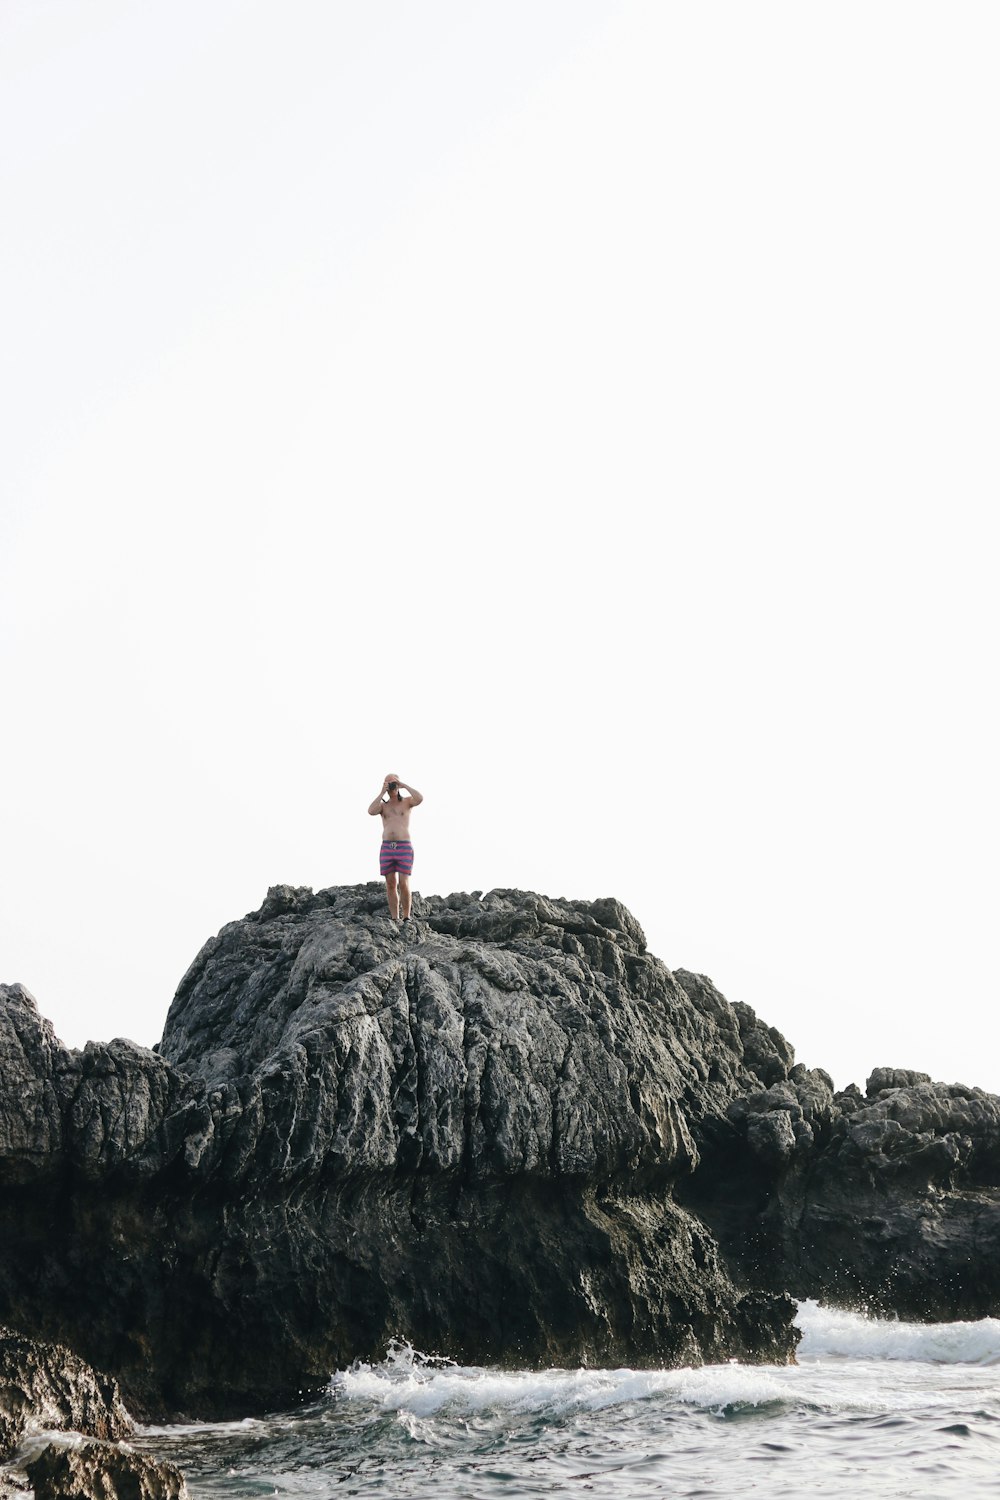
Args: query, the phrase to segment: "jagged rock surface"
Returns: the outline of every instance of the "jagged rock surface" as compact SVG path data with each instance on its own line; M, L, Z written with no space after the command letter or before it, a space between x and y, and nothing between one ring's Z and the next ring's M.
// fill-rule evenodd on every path
M11 1496L33 1489L36 1500L167 1500L188 1500L184 1478L172 1464L138 1453L122 1443L134 1434L136 1428L122 1401L118 1381L92 1368L66 1347L30 1339L0 1327L0 1495ZM44 1444L28 1430L74 1434L62 1442Z
M123 1404L117 1381L94 1370L68 1348L27 1338L0 1327L0 1461L8 1461L15 1451L29 1422L54 1430L70 1430L107 1440L121 1439L134 1431L133 1423Z
M568 1363L788 1357L794 1346L790 1304L735 1287L702 1224L674 1202L673 1187L698 1164L690 1123L783 1069L784 1043L713 995L698 1006L646 950L639 924L615 901L570 904L513 891L427 900L409 931L389 922L378 886L317 892L274 889L261 909L208 942L179 987L158 1053L120 1041L67 1053L17 986L3 992L0 1061L7 1083L0 1127L0 1213L31 1225L0 1265L0 1309L24 1328L65 1337L122 1378L131 1407L143 1413L240 1411L290 1401L357 1356L380 1357L393 1335L462 1359Z
M122 1379L130 1406L142 1414L228 1414L287 1404L357 1357L381 1358L390 1337L473 1362L636 1364L789 1357L795 1342L785 1290L945 1317L998 1311L996 1274L976 1237L996 1224L999 1102L975 1090L944 1090L902 1070L880 1070L867 1101L855 1090L834 1096L828 1075L796 1066L791 1047L746 1006L728 1003L705 977L668 969L647 953L639 924L614 900L572 903L514 891L424 899L409 929L389 922L378 885L319 891L273 888L261 909L209 940L181 983L156 1052L118 1041L69 1053L21 988L0 989L0 1317L46 1337L61 1337Z
M181 1472L167 1461L153 1459L131 1449L104 1442L89 1442L67 1447L48 1444L25 1468L37 1500L187 1500L188 1490Z
M864 1095L855 1085L835 1095L829 1075L793 1066L786 1080L731 1102L725 1120L713 1119L699 1137L702 1165L681 1196L716 1233L728 1261L754 1283L857 1308L920 1320L976 1319L1000 1313L1000 1264L994 1250L1000 1239L1000 1099L970 1086L932 1083L925 1074L885 1067L873 1070Z

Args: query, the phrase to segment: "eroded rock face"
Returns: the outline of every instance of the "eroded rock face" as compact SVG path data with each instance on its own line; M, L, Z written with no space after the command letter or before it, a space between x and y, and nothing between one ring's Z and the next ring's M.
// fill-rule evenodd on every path
M925 1074L881 1067L872 1073L864 1096L856 1086L835 1095L826 1073L793 1067L786 1082L732 1101L725 1126L716 1122L711 1141L702 1140L703 1159L697 1175L682 1196L716 1232L728 1261L757 1284L914 1319L947 1320L996 1316L1000 1308L1000 1263L993 1249L1000 1241L1000 1099L973 1087L931 1083ZM729 1194L718 1193L712 1177L729 1182Z
M61 1181L69 1173L74 1182L101 1182L121 1169L130 1180L157 1175L197 1130L203 1111L186 1082L154 1052L120 1039L105 1044L89 1043L81 1052L64 1048L23 985L0 985L0 1188L15 1190L24 1183L36 1188L46 1181Z
M55 1430L70 1430L109 1440L121 1439L135 1430L115 1380L96 1371L67 1348L33 1340L0 1327L0 1461L8 1461L20 1443L29 1422Z
M231 1412L282 1404L325 1383L331 1370L360 1356L379 1358L394 1335L463 1360L567 1364L787 1358L794 1346L789 1302L753 1296L733 1283L704 1224L675 1202L674 1186L697 1168L696 1121L721 1114L732 1098L783 1073L786 1044L699 980L686 989L647 953L639 925L617 902L569 903L513 891L427 900L407 930L388 921L380 887L273 892L260 910L209 941L180 985L157 1053L121 1041L67 1053L17 986L4 991L0 1055L13 1105L0 1122L1 1212L31 1226L0 1265L0 1306L23 1325L64 1336L122 1377L130 1404L139 1412Z
M179 1072L204 1081L212 1121L204 1142L206 1169L239 1181L251 1174L290 1178L302 1171L434 1174L459 1170L471 1181L529 1176L610 1181L640 1173L667 1183L692 1170L697 1160L682 1102L709 1107L758 1080L743 1061L746 1043L727 1005L699 1007L646 950L635 920L615 902L597 903L603 922L587 907L511 892L424 902L420 921L403 930L383 916L381 895L361 890L272 893L259 917L232 924L206 946L183 981L169 1013L160 1052Z
M37 1500L188 1500L187 1486L179 1470L167 1461L153 1459L131 1449L104 1442L86 1442L69 1447L48 1444L25 1468Z
M790 1045L743 1004L730 1005L705 977L668 969L648 954L637 922L614 900L572 903L514 891L425 899L408 928L389 921L380 885L318 891L273 888L261 909L210 939L181 983L156 1052L121 1041L67 1052L19 986L0 989L0 1317L40 1336L63 1339L122 1380L130 1407L140 1414L233 1415L291 1403L357 1357L380 1359L391 1337L469 1362L637 1365L789 1357L795 1343L787 1291L931 1316L977 1316L1000 1307L993 1257L1000 1165L996 1101L976 1090L945 1089L904 1070L876 1070L866 1098L856 1088L835 1095L828 1075L796 1065Z

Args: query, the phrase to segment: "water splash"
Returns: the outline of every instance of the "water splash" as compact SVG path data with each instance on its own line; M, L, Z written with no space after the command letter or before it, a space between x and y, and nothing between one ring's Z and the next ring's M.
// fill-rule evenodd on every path
M698 1368L639 1370L634 1369L513 1371L461 1366L442 1359L429 1359L405 1343L391 1346L386 1360L378 1364L359 1363L333 1376L332 1389L341 1400L373 1402L385 1410L406 1411L421 1418L445 1410L458 1413L595 1410L657 1396L668 1396L682 1403L712 1411L721 1411L740 1406L756 1406L785 1398L787 1392L769 1369L735 1363Z
M799 1303L796 1321L803 1334L798 1353L801 1360L834 1356L851 1359L907 1361L924 1363L989 1366L1000 1363L1000 1319L987 1318L973 1322L922 1324L877 1318L833 1308L825 1308L810 1299Z

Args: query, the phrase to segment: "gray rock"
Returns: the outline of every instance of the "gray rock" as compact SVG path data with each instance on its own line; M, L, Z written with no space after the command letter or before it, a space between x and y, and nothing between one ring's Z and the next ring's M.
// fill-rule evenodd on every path
M227 1415L280 1406L325 1386L331 1371L360 1357L380 1359L392 1337L469 1362L645 1364L790 1357L795 1343L787 1291L926 1317L976 1317L1000 1312L1000 1099L903 1070L875 1069L867 1087L834 1094L829 1074L795 1064L792 1047L745 1005L730 1005L708 979L654 960L634 919L616 901L570 902L512 890L424 899L407 928L389 922L380 885L325 890L273 887L261 908L208 940L182 981L154 1052L121 1040L68 1052L19 986L0 987L0 1316L41 1337L60 1339L121 1378L130 1407L142 1415Z
M27 1338L0 1327L0 1461L8 1461L20 1443L28 1422L54 1430L71 1430L104 1439L118 1439L133 1433L133 1423L123 1404L117 1382L90 1367L67 1348Z
M770 1165L780 1165L790 1160L796 1148L796 1137L790 1114L782 1110L771 1110L764 1113L751 1114L747 1120L747 1133L749 1148L754 1155Z
M869 1098L876 1096L883 1090L893 1090L923 1084L929 1084L933 1081L928 1074L906 1069L886 1067L874 1068L867 1081L866 1091Z
M909 1070L875 1070L865 1098L855 1085L834 1096L816 1069L807 1081L793 1069L787 1082L734 1101L727 1110L728 1139L695 1130L701 1158L697 1174L678 1196L713 1229L733 1273L757 1284L846 1305L918 1319L972 1319L1000 1313L1000 1264L992 1249L1000 1234L1000 1099L973 1088L933 1083ZM790 1123L795 1146L776 1122L782 1111Z
M37 1500L188 1500L187 1486L179 1470L167 1461L153 1459L128 1447L104 1442L85 1442L69 1447L50 1443L25 1468Z
M737 1012L699 975L674 975L647 954L641 928L615 900L573 903L515 891L424 900L408 929L389 922L379 885L321 891L275 887L261 909L209 940L182 981L155 1053L121 1041L67 1053L17 986L3 990L5 1093L33 1100L0 1123L0 1229L29 1209L30 1232L7 1237L0 1261L0 1306L31 1330L62 1337L121 1376L130 1406L141 1413L229 1413L280 1405L325 1385L331 1370L361 1356L380 1359L390 1338L405 1335L419 1348L479 1362L658 1363L792 1355L791 1304L731 1278L704 1223L676 1202L676 1186L698 1169L696 1130L723 1116L732 1098L776 1082L792 1051L745 1007Z
M62 1109L54 1078L57 1059L64 1054L49 1022L40 1018L32 995L21 985L0 985L0 1078L5 1084L0 1093L0 1183L33 1178L59 1156L62 1148Z

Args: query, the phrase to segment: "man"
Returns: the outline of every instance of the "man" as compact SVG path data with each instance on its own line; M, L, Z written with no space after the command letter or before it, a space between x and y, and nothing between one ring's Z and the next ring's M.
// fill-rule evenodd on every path
M423 801L422 794L403 783L395 773L389 773L384 780L382 789L367 810L371 816L380 815L383 821L380 857L380 873L384 876L390 916L395 920L409 921L411 912L411 895L409 879L413 863L413 848L409 838L409 820L411 811Z

